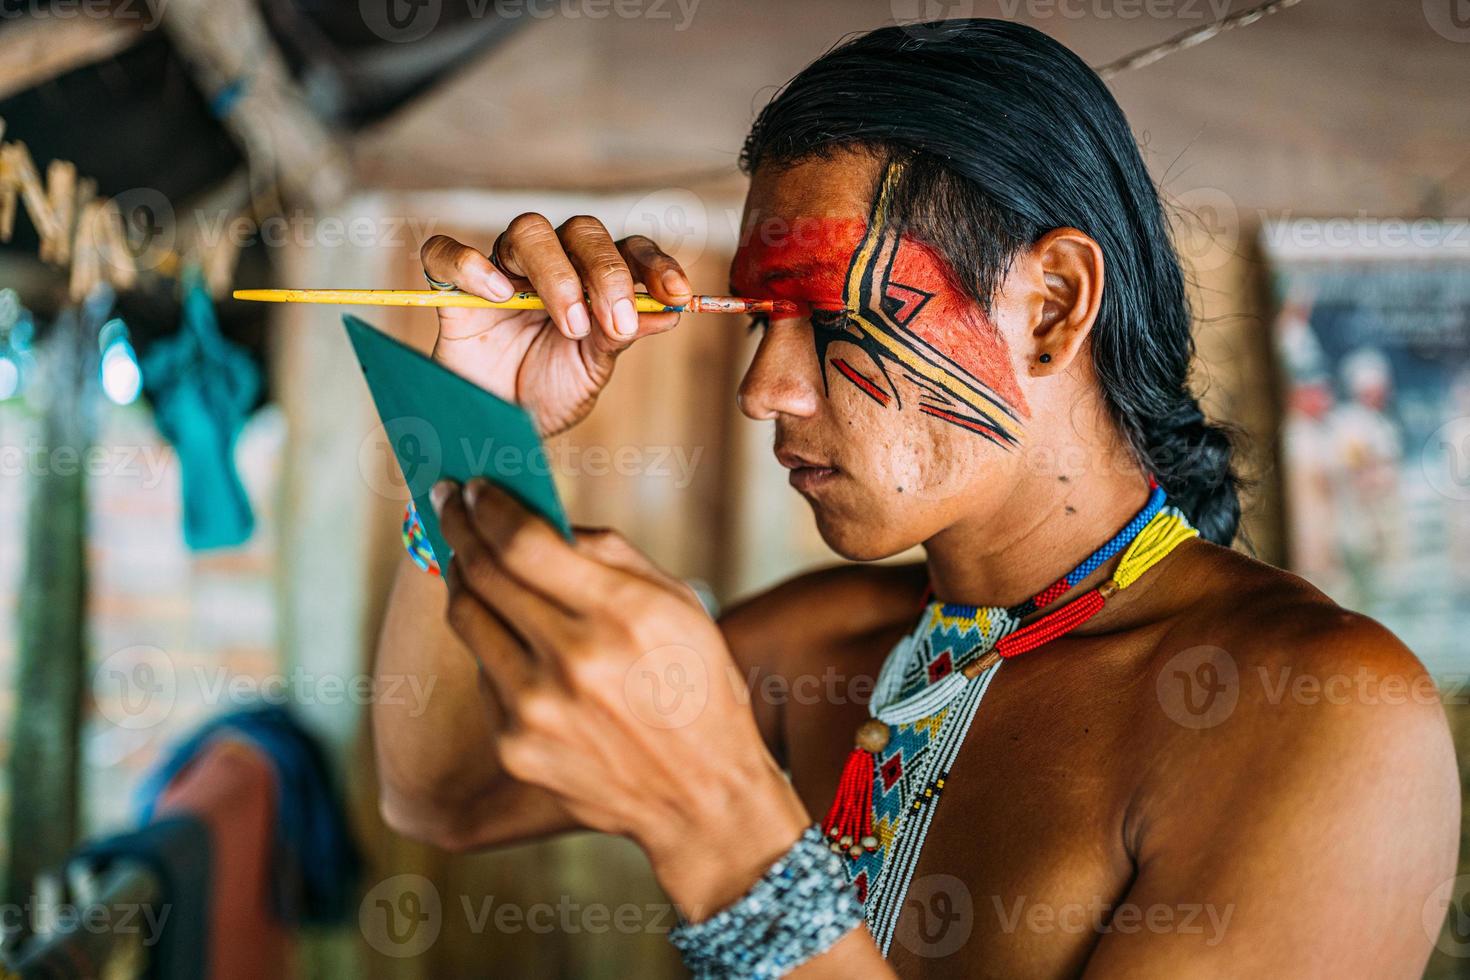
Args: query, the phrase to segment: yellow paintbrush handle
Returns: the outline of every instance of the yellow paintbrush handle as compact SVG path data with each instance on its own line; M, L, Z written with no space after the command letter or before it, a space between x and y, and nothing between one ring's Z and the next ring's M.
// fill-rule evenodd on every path
M545 309L544 301L534 292L518 292L506 301L492 301L456 290L370 290L348 289L250 289L233 291L232 296L238 300L273 302L355 305L441 307L540 310ZM664 304L645 293L636 293L635 305L638 312L663 312L675 309Z

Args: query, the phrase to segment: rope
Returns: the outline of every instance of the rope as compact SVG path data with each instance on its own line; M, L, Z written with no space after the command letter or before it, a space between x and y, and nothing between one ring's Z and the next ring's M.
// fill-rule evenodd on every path
M1203 43L1225 32L1252 24L1267 16L1297 5L1302 0L1270 0L1257 6L1228 15L1210 24L1181 33L1160 43L1137 51L1124 57L1094 68L1100 77L1106 81L1124 72L1147 66L1177 52Z

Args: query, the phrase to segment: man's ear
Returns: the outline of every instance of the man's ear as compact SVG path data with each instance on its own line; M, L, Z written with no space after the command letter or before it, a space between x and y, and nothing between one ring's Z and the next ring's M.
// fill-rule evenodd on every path
M1032 294L1031 349L1026 352L1030 375L1039 377L1065 371L1081 349L1095 322L1100 309L1105 274L1103 253L1095 240L1075 228L1057 228L1043 235L1027 253L1025 263Z

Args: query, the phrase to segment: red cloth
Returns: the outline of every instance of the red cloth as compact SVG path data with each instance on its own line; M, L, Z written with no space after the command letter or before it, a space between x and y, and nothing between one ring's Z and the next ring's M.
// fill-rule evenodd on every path
M220 737L171 781L160 798L156 816L189 814L203 821L210 830L213 855L209 944L210 980L253 980L291 976L289 933L278 920L271 906L272 857L274 848L276 791L274 772L266 756L249 743Z

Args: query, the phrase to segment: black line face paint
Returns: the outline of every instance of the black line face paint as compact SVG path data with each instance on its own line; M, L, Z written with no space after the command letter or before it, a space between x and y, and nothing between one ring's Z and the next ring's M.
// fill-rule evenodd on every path
M894 373L918 387L918 408L924 414L979 434L1004 447L1014 445L1026 407L1010 365L1008 350L997 330L969 296L954 285L942 260L928 247L900 236L889 220L888 203L899 166L893 163L885 172L860 239L854 245L841 289L840 308L812 308L813 337L825 387L829 384L828 365L882 407L902 408L903 400ZM836 342L855 345L872 364L866 371L846 359L829 360L829 348Z

